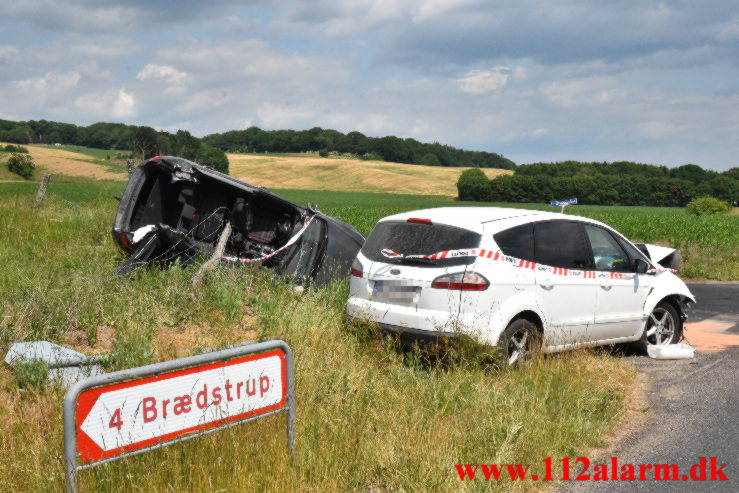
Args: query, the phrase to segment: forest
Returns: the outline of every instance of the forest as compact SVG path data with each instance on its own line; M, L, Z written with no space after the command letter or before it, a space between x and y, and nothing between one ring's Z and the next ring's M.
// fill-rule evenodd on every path
M342 133L338 131L316 127L308 130L263 130L256 127L208 135L200 139L183 130L178 130L175 134L155 130L151 127L101 122L85 126L42 120L17 122L0 119L0 141L24 144L50 144L57 143L107 149L131 150L139 159L168 154L188 158L223 171L229 166L224 152L245 153L294 153L317 152L323 155L343 155L362 159L437 166L472 167L515 169L516 163L496 153L464 150L437 143L422 143L413 139L402 139L394 136L378 137L369 137L359 132Z
M308 130L264 130L253 126L245 130L238 130L204 136L203 141L226 152L257 153L269 152L282 153L318 152L322 154L336 153L365 159L432 166L516 169L516 163L498 154L489 152L464 150L438 143L423 143L411 138L402 139L394 136L370 137L356 131L345 134L336 130L315 127Z
M223 151L207 144L182 129L173 134L168 132L155 130L147 126L137 126L118 123L95 123L88 126L79 126L72 124L44 120L19 122L4 120L0 120L0 141L24 144L55 144L76 145L104 149L113 149L131 152L134 158L142 160L158 155L174 155L188 159L228 174L228 161Z
M480 170L468 170L462 173L457 184L459 200L478 201L531 203L542 203L576 197L580 204L607 205L662 206L684 206L695 197L710 196L729 202L739 200L739 166L721 173L690 164L673 168L630 162L596 163L567 161L556 163L537 163L519 166L514 175L504 175L489 180Z

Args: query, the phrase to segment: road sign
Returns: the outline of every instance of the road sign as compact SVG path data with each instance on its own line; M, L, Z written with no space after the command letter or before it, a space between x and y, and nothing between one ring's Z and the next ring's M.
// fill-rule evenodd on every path
M282 340L240 346L229 349L88 378L70 389L65 399L64 410L65 449L68 491L76 491L76 471L128 455L138 453L284 410L288 410L288 444L291 450L294 437L294 409L292 389L292 357L289 347Z
M568 205L576 205L578 201L577 202L577 198L573 198L571 199L559 201L552 201L551 204L552 207L562 207Z

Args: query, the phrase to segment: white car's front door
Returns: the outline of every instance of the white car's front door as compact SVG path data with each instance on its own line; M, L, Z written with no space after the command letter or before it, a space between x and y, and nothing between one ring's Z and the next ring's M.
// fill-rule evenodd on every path
M607 340L618 339L634 335L641 325L644 316L643 309L646 298L652 286L653 276L634 273L633 258L629 257L614 235L604 228L593 225L585 225L585 229L593 254L597 274L598 286L595 313L595 332L598 340Z

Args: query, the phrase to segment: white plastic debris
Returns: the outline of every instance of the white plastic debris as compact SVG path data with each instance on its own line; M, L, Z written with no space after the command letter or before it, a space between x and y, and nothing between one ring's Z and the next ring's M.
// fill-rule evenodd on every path
M148 224L150 225L143 226L137 229L133 234L132 243L136 244L142 240L148 233L156 229L156 225L152 224Z
M18 365L31 362L35 360L42 360L50 367L46 378L65 387L69 387L81 379L104 373L102 369L96 364L99 358L87 356L75 350L46 341L31 341L12 344L5 357L5 362L14 368Z
M695 353L694 348L687 344L669 344L665 345L649 345L647 348L648 355L654 359L690 359L694 357Z

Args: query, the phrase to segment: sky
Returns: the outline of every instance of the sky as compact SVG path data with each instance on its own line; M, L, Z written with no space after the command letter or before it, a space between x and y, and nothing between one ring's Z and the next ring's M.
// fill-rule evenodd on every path
M571 159L593 161L627 160L671 166L692 163L720 171L739 165L739 4L736 0L672 1L630 0L589 1L497 0L176 0L0 0L0 118L14 120L52 120L85 125L100 121L145 125L169 131L184 129L197 136L256 126L265 129L305 129L318 126L347 132L357 130L371 136L394 135L501 154L520 164Z

